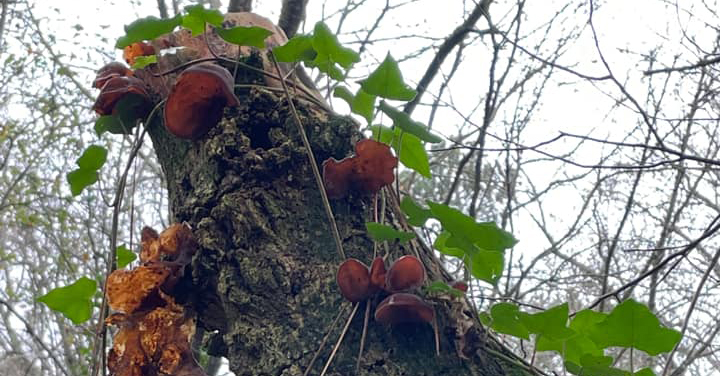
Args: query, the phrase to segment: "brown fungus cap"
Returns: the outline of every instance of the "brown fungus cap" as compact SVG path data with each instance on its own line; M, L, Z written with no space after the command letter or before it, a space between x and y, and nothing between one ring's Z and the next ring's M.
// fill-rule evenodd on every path
M238 106L239 102L233 91L234 83L233 77L228 70L218 65L210 63L204 63L191 66L180 74L166 101L164 115L165 125L169 132L180 138L187 139L196 139L205 134L209 129L217 124L222 116L224 107L229 106Z
M144 84L140 79L130 76L115 76L105 81L97 98L93 108L99 115L112 115L117 103L123 98L128 95L136 95L142 98L143 102L149 102L150 97L145 88Z
M331 198L339 198L345 196L350 189L368 193L376 193L384 186L392 184L394 180L393 169L397 167L398 159L392 155L389 146L374 140L366 139L357 142L355 146L355 156L346 158L340 161L330 158L323 162L323 180L327 194Z
M336 276L336 280L341 292L341 295L349 301L355 303L366 299L371 294L370 281L370 273L368 267L363 263L356 259L351 258L343 262L339 268Z
M385 289L386 271L385 265L383 257L379 256L373 260L371 265L370 272L370 283L371 289L373 293Z
M424 322L431 323L435 314L434 309L426 302L416 295L407 293L395 293L384 299L378 306L374 316L376 321L385 324L393 324L413 322Z
M109 79L116 77L120 77L133 76L133 72L123 64L119 62L112 62L107 64L98 70L96 74L96 77L92 84L94 88L101 89Z
M422 263L414 256L407 255L401 257L394 262L386 274L386 280L385 287L388 292L397 292L411 290L422 286L425 280L425 272Z

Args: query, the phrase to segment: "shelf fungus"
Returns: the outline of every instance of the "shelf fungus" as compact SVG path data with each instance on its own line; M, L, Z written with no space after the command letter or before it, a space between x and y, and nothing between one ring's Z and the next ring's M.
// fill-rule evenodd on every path
M180 138L194 140L204 135L207 131L218 123L223 114L223 109L228 106L238 106L239 102L233 91L234 85L234 79L228 70L218 65L210 63L195 64L188 68L179 75L175 84L169 94L165 106L164 115L165 125L169 132Z
M107 362L110 376L170 375L199 376L206 375L193 357L189 341L194 331L194 322L174 300L171 295L174 286L197 247L189 229L183 225L176 224L159 234L155 231L147 227L142 230L142 243L141 260L143 264L131 270L116 270L107 279L107 293L109 306L117 312L108 317L105 323L120 328L113 338L113 345L108 354Z
M435 313L433 307L427 303L417 295L408 293L395 293L384 299L378 306L374 316L376 321L385 324L395 324L413 322L424 322L432 324Z
M355 190L370 193L376 193L384 186L392 184L394 180L394 169L398 163L398 159L392 155L389 146L374 140L366 139L357 142L355 146L355 156L345 158L340 161L331 158L323 161L323 179L326 191L330 198L340 198L344 196L351 190Z

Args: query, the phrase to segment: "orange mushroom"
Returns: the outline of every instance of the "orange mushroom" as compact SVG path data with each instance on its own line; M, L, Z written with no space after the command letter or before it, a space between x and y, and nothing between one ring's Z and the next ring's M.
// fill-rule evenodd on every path
M204 63L191 66L180 74L175 84L167 98L164 115L166 129L177 137L187 139L196 139L205 134L209 129L217 124L222 116L224 107L229 106L238 106L239 102L233 91L234 79L228 70L218 65L210 63Z
M375 312L375 321L385 324L393 324L413 322L421 322L432 323L435 313L433 307L416 295L407 293L395 293L384 299L378 306Z
M155 51L154 47L146 43L142 42L137 42L127 46L123 50L123 57L128 64L132 65L135 63L135 59L139 56L145 56L154 55Z
M397 292L411 290L420 287L423 283L425 279L425 272L422 263L414 256L407 255L401 257L395 261L389 269L386 275L385 287L388 292Z
M341 292L341 295L351 302L354 303L364 300L371 294L370 281L370 273L367 266L363 263L356 259L351 258L343 262L339 268L336 276L336 280Z

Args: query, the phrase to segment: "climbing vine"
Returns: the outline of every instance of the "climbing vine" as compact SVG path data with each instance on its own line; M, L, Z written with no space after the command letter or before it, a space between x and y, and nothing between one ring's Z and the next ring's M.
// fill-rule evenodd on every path
M364 120L371 139L359 141L355 146L355 155L339 161L331 159L324 162L322 178L317 180L329 199L343 199L351 191L373 194L376 200L383 188L392 189L398 163L432 180L425 143L442 143L443 139L388 101L410 102L417 93L404 80L399 65L390 52L374 71L360 81L356 93L347 88L346 72L361 59L356 52L341 45L336 37L324 23L318 22L310 34L295 36L283 45L271 47L272 58L281 63L298 64L317 69L336 82L332 95L347 102L351 112ZM665 327L645 305L628 298L608 313L586 309L571 314L567 303L532 312L525 311L517 304L509 302L496 303L479 314L480 322L495 332L525 340L533 340L535 352L551 351L561 355L566 371L576 375L602 376L655 375L651 369L627 370L615 368L616 359L609 355L609 348L630 349L631 361L634 349L653 356L672 351L681 338L679 331ZM438 222L442 228L432 247L442 254L459 259L471 277L494 286L503 274L506 250L515 246L519 240L492 222L480 222L450 206L430 201L419 203L409 196L403 196L400 205L406 220L412 226L423 227L429 219ZM135 21L125 27L125 34L117 40L116 47L123 50L125 59L135 71L157 64L159 53L145 42L182 28L189 30L192 36L198 36L212 30L229 44L266 49L265 41L273 32L257 26L224 28L222 13L198 5L186 7L184 13L169 19L147 17ZM147 125L162 102L151 111L147 94L129 68L113 63L99 71L95 86L102 91L94 107L100 116L95 125L95 134L131 134L140 123ZM77 324L90 320L99 282L83 277L71 284L54 290L37 299ZM102 146L93 145L85 150L77 161L78 168L66 175L73 196L99 180L108 151ZM359 270L362 280L367 280L369 290L354 294L353 278L338 275L338 282L346 298L354 303L367 298L369 293L384 290L393 293L406 290L387 286L384 262L381 258L382 271L374 272L376 261L371 267L344 260L345 269ZM407 242L415 238L415 233L398 230L384 223L375 210L375 219L366 223L367 235L378 244L387 241ZM459 281L452 285L444 281L429 281L423 290L428 294L446 293L458 298L462 297L468 281ZM117 267L123 268L134 260L135 255L124 246L117 246L112 253ZM199 138L208 130L190 131L192 140ZM235 103L231 91L222 106ZM414 276L410 288L416 289L419 277ZM384 277L371 283L374 273ZM221 74L233 78L227 70L221 68ZM431 321L435 316L422 316L424 321ZM399 294L397 300L414 298ZM375 317L384 316L378 307ZM400 270L393 264L388 271ZM339 254L345 255L338 243ZM284 77L279 77L284 86Z

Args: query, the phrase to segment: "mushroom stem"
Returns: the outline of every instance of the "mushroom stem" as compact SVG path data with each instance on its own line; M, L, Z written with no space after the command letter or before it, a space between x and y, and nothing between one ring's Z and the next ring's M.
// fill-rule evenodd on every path
M360 303L355 303L354 307L341 333L339 338L324 367L320 375L321 376L325 375L332 361L344 338L344 337L348 330L350 324L356 313Z

